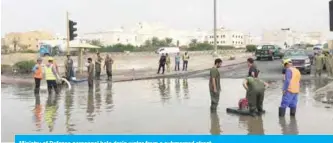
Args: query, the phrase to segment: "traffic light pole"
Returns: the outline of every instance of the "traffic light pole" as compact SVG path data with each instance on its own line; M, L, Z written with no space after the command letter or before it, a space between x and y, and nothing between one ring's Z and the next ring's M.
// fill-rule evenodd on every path
M66 43L67 53L69 56L70 52L70 48L69 44L70 38L69 23L69 14L70 13L66 12L66 23L67 27L66 25L67 36Z

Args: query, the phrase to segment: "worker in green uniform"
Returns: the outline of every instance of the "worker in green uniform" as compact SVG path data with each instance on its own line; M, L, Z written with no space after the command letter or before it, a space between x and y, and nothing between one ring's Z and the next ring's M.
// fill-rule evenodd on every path
M102 65L101 67L102 63L101 65L103 59L102 58L100 55L100 53L97 53L97 60L95 62L95 73L96 71L95 75L97 80L100 80L101 70L101 69Z
M110 56L111 55L107 55L105 60L104 69L106 69L107 76L108 78L106 79L111 80L112 80L112 66L114 61L113 60Z
M92 58L88 58L88 84L89 88L93 88L93 82L94 78L93 80L94 74L94 64L92 62Z
M257 73L256 72L255 77L250 76L245 79L243 83L243 87L245 88L247 92L246 97L248 101L249 107L250 115L255 116L257 112L259 116L260 115L264 112L263 108L264 94L265 90L268 86L269 85L265 82L259 79L258 76L259 73Z
M319 75L318 76L320 77L321 76L324 64L324 57L321 52L317 52L319 53L316 53L314 60L315 66L315 76Z
M327 76L332 77L333 74L332 69L332 58L330 54L328 53L330 52L325 52L325 58L324 58L327 74Z
M211 100L211 104L210 108L212 112L216 112L217 107L219 103L220 93L221 89L220 82L220 74L218 69L222 66L222 61L219 57L218 59L215 59L214 65L215 66L210 69L210 74L209 85Z

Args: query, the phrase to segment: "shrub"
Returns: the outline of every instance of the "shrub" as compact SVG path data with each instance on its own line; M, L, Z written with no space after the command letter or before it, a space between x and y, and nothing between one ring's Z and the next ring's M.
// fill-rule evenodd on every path
M4 73L8 73L12 72L12 66L10 65L1 64L1 74Z
M37 53L37 51L32 50L28 49L26 50L20 51L20 53Z
M217 46L217 49L222 50L228 50L235 49L235 47L233 46Z
M246 51L249 52L254 52L255 51L257 46L255 45L246 45Z
M32 68L36 63L34 60L30 60L28 61L22 61L15 63L13 67L14 67L15 70L19 73L30 73Z

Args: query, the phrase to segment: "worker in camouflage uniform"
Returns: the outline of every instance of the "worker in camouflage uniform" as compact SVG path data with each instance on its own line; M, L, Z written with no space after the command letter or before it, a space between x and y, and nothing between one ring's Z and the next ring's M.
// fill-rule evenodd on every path
M266 87L268 87L268 84L265 82L257 78L259 73L255 73L254 77L250 76L245 79L243 83L243 86L247 91L246 97L248 101L249 105L249 109L251 116L255 116L257 112L259 116L260 115L264 112L263 108L264 94Z
M324 57L322 53L323 52L320 52L316 53L314 60L315 66L315 76L319 75L318 76L320 77L322 73L325 62L324 61Z
M97 60L95 62L95 76L97 80L100 80L101 70L102 64L101 64L103 59L100 55L100 53L97 53Z

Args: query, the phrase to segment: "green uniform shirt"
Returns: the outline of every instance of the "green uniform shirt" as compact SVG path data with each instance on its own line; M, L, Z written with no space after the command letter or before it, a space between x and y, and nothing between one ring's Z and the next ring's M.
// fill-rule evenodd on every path
M94 74L94 64L92 63L90 63L88 67L88 78L93 78Z
M102 58L100 57L98 57L96 63L95 61L95 66L96 72L101 72L101 68Z
M220 74L217 68L215 67L214 67L210 69L210 74L209 85L210 91L214 91L212 82L212 78L215 78L215 80L217 92L220 92L221 91L220 80Z
M262 81L256 78L251 77L247 77L246 79L248 82L248 90L249 92L254 91L258 91L258 92L266 90L265 89L265 83Z
M315 57L314 61L315 59L314 63L315 61L315 66L317 70L322 70L324 65L324 56L322 55L319 55L315 56Z

